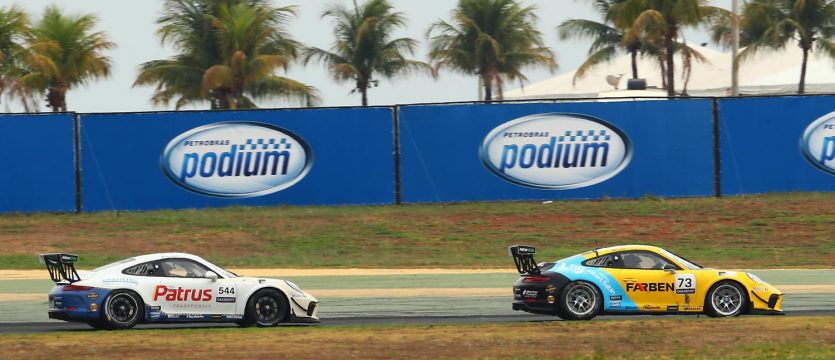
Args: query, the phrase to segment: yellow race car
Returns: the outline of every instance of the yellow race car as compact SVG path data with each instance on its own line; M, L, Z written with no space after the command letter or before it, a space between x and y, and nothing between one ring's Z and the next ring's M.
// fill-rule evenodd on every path
M599 314L704 314L714 317L726 317L744 314L783 314L781 307L784 294L755 275L745 272L722 270L705 268L661 248L641 245L616 246L592 250L554 262L536 263L534 259L535 247L514 244L509 251L521 276L514 285L513 309L539 314L555 315L567 320L588 320Z

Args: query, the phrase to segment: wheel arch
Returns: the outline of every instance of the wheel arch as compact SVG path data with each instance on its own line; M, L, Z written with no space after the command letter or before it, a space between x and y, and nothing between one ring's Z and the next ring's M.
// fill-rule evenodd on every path
M745 297L745 302L743 307L741 310L741 314L749 314L753 306L750 293L752 292L745 284L734 278L724 277L722 278L717 278L716 280L709 284L703 298L703 312L707 310L708 302L710 301L709 297L713 289L719 285L723 283L732 283L737 285L743 290Z
M286 291L277 286L273 286L272 284L267 284L267 285L255 288L246 296L246 301L243 302L244 306L244 314L246 313L246 309L253 297L260 292L264 291L273 290L277 291L283 298L287 307L287 313L281 321L284 322L288 320L294 313L293 305L291 302L291 298L288 296Z
M105 314L105 308L107 303L114 293L119 292L127 292L131 293L137 298L139 302L137 311L140 311L140 316L136 323L145 323L148 321L147 316L147 312L146 307L148 303L141 293L135 289L127 287L119 287L117 288L107 289L107 295L103 298L101 303L99 307L99 315L100 319L104 320Z

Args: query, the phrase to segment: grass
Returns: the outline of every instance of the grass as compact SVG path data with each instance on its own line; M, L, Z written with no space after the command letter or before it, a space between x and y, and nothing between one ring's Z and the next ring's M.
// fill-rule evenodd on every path
M835 193L801 193L721 198L666 199L651 197L637 200L562 201L547 204L526 202L434 204L396 206L227 208L199 210L138 212L104 212L84 214L0 214L0 269L40 268L35 255L45 252L69 252L81 255L80 268L90 268L121 258L149 252L178 251L195 253L228 267L508 267L512 263L506 255L506 247L517 242L539 246L539 260L556 259L601 246L631 243L659 245L708 266L760 268L791 267L832 267L835 262L835 245L830 230L835 221Z
M186 358L213 358L220 354L233 354L237 359L260 358L325 359L348 358L496 358L538 359L543 358L603 359L832 359L835 355L835 316L820 317L749 317L726 319L693 318L638 320L606 320L583 322L506 323L502 324L370 326L354 327L286 327L262 329L215 328L207 329L134 330L127 332L99 332L85 331L30 334L0 335L0 358L52 358L56 353L66 358L82 358L91 355L137 359Z

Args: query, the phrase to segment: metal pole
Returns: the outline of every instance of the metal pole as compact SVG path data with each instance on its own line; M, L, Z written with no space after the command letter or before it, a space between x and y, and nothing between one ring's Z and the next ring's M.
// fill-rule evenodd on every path
M733 16L732 17L732 77L731 96L739 96L739 61L738 57L739 51L739 34L740 30L739 11L739 0L733 0L732 9Z

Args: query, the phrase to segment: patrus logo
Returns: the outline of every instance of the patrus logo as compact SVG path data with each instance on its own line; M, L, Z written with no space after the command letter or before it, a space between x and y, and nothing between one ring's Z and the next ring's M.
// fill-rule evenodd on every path
M177 136L164 149L161 166L166 176L174 183L190 191L205 195L229 198L240 198L266 195L288 188L302 179L308 172L312 164L313 156L306 143L299 137L288 131L268 124L247 122L228 122L212 124L196 128Z
M805 130L800 142L802 154L810 163L819 169L831 174L835 174L835 111L821 117L810 124Z
M492 130L485 138L481 147L481 160L490 171L503 179L515 184L540 189L571 189L585 187L602 182L616 175L626 167L631 159L632 151L630 140L621 130L606 122L586 115L553 113L533 115L513 120L503 124Z

